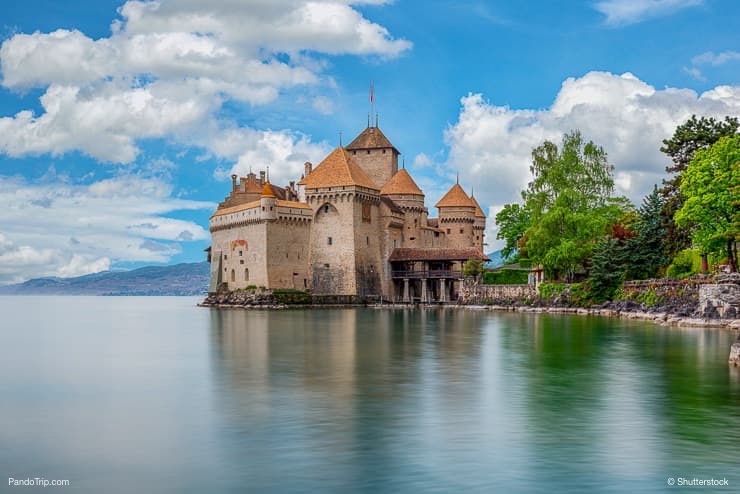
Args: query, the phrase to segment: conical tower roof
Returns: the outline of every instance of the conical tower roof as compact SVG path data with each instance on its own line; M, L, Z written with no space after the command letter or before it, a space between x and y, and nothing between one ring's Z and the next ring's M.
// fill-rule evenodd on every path
M470 198L473 203L474 203L476 208L475 215L476 218L486 218L486 216L483 211L478 202L475 198L474 195L471 194Z
M337 147L306 177L299 182L300 185L304 185L307 189L315 188L356 185L371 189L378 190L377 186L351 157L347 151L341 147Z
M274 198L276 197L274 193L274 191L269 181L267 181L263 187L261 197L270 198Z
M424 196L424 194L414 181L404 167L391 177L391 179L381 188L381 195L390 195L399 194Z
M345 149L352 150L378 149L385 148L391 148L398 151L380 129L379 127L373 127L369 126L358 135Z
M475 208L476 204L465 192L459 183L455 183L450 189L435 206L436 208L447 207L470 207Z

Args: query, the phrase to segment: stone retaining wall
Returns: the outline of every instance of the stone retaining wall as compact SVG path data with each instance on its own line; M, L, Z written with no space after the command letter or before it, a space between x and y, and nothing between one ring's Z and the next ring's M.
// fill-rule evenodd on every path
M473 280L465 280L460 291L458 303L466 305L475 305L482 304L486 305L495 304L510 304L514 305L530 303L538 297L538 293L535 285L524 284L508 285L485 285Z

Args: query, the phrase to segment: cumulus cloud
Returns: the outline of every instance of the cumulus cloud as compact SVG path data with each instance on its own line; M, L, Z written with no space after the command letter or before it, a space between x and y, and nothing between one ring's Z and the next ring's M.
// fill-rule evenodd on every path
M700 94L688 89L669 88L657 89L629 73L618 75L602 72L591 72L580 78L569 78L563 84L552 105L546 109L514 109L493 104L480 94L470 94L462 98L458 120L445 131L445 139L449 149L446 171L453 179L455 170L459 170L462 184L476 184L476 196L482 204L495 210L504 204L520 200L519 191L523 189L531 178L529 170L532 149L548 139L559 144L563 133L579 128L585 137L604 147L611 163L615 166L615 180L618 192L627 195L637 205L653 185L661 183L668 160L659 150L663 139L670 137L677 126L694 114L718 117L740 114L740 86L720 86ZM493 221L489 221L489 242L494 239Z
M208 232L195 223L168 217L174 211L187 210L214 209L216 204L172 198L172 187L159 179L127 175L103 180L87 185L77 185L51 181L33 183L17 178L0 177L0 283L15 282L38 276L74 276L108 269L112 263L123 261L164 262L181 250L179 242L208 239Z
M332 80L324 76L321 56L344 54L393 58L412 47L408 41L394 38L386 28L365 18L353 5L380 2L283 0L277 2L216 0L202 3L189 0L145 1L130 0L119 9L120 18L113 22L111 36L95 40L77 30L60 29L50 33L15 34L0 46L0 64L3 86L10 89L45 88L39 115L27 110L0 119L0 151L10 156L47 153L60 154L77 149L103 162L129 163L137 157L139 139L169 137L189 146L191 136L199 134L203 125L211 125L223 103L231 100L257 105L270 103L285 89L303 85L332 84ZM323 113L331 113L331 101L321 95L314 100L314 107ZM216 151L205 143L207 150Z
M602 0L594 3L594 8L607 17L605 21L607 25L616 26L626 25L641 22L650 18L668 15L684 9L702 4L704 0Z

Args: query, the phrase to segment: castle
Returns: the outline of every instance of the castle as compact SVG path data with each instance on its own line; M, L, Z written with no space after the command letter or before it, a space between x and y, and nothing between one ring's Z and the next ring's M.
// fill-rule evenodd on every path
M382 299L403 302L444 302L456 299L462 276L462 264L469 259L487 260L483 250L486 217L477 201L456 182L435 206L440 211L437 218L429 218L424 195L405 168L398 169L399 152L376 124L366 128L346 147L337 147L316 167L307 161L302 179L283 187L272 185L263 170L258 176L251 172L245 177L232 176L232 190L210 218L211 246L207 250L211 268L210 292L256 287L309 290L315 295L342 296L348 300Z

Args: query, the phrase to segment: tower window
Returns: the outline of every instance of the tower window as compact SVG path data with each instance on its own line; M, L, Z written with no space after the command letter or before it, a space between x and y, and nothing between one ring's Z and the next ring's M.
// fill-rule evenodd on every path
M451 230L449 227L447 230L447 234L451 234Z
M333 241L332 237L328 237L328 245L333 245Z
M367 151L368 156L371 152L370 150L367 150Z
M366 244L369 245L369 236L367 236L366 239Z
M235 271L233 268L231 271L231 281L234 282L235 282Z
M463 234L464 233L464 229L462 227L460 230L460 234Z
M245 282L249 280L249 272L248 268L245 268L244 275Z
M352 153L354 154L352 155L356 155L356 151L354 149Z
M385 154L386 153L386 149L383 149L382 152L382 154Z
M330 206L326 205L324 207L324 212L327 213L329 212L329 207Z
M243 251L241 250L240 249L239 254L240 257L243 256Z

